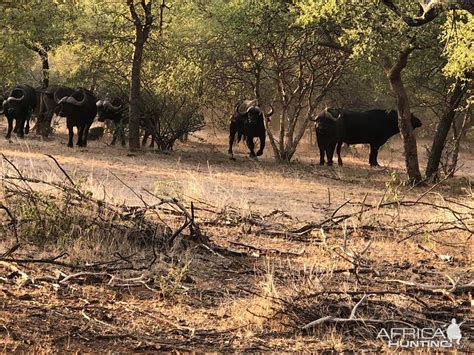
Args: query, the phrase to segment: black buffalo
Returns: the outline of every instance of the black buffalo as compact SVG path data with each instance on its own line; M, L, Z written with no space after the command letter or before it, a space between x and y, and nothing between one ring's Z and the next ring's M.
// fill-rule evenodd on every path
M351 144L370 144L369 164L372 166L378 166L377 156L379 148L390 138L399 132L398 117L397 111L389 111L378 109L360 112L338 109L327 109L318 114L315 120L316 124L316 133L320 155L320 165L324 165L325 161L324 157L326 153L327 161L327 165L333 165L332 161L334 150L337 149L338 159L338 164L342 167L341 150L342 143ZM411 121L413 128L421 127L421 122L417 117L412 114Z
M32 114L37 109L37 97L36 90L32 87L28 85L16 85L12 90L7 99L2 102L2 110L7 119L8 125L6 138L9 139L13 130L13 121L15 121L15 128L14 130L18 137L23 138L25 134L29 134L29 121Z
M98 122L111 122L113 125L113 137L111 145L115 145L117 138L120 137L122 146L126 146L125 135L125 127L127 124L128 119L127 112L128 109L123 100L117 97L110 100L99 100L96 104L97 108Z
M69 136L68 143L68 147L73 147L73 139L74 133L73 128L77 126L78 132L77 146L82 147L86 147L88 134L89 129L97 113L96 98L92 92L83 88L79 88L73 92L70 96L66 96L59 100L58 104L59 106L59 115L62 117L66 117L66 122Z
M242 138L244 138L249 149L249 156L252 158L262 155L265 147L266 130L264 120L264 115L263 111L259 105L257 100L245 100L238 102L235 106L230 125L229 144L229 148L228 153L231 159L234 159L233 152L233 145L237 136L237 142L240 142ZM254 138L258 138L260 142L258 151L255 154L255 149ZM269 117L273 114L273 109L266 115Z
M121 138L121 143L124 147L126 145L125 136L125 131L129 122L128 111L128 106L120 97L116 97L110 100L99 100L97 103L97 109L98 121L101 122L112 123L114 127L113 130L113 139L110 145L115 145L117 138ZM139 125L143 132L142 146L146 145L149 137L151 140L150 147L154 147L155 139L155 133L157 130L158 122L152 112L145 112L140 115Z
M51 126L52 119L54 114L59 115L61 105L58 103L65 97L71 96L75 91L74 89L63 86L53 85L46 88L47 89L37 90L40 94L40 106L39 110L38 117L37 133L39 133L45 137L49 135L52 131Z

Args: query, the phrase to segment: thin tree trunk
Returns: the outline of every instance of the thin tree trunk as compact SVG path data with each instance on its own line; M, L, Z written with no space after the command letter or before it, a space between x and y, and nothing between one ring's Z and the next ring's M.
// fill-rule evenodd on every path
M143 0L139 1L144 14L144 22L137 13L135 2L132 0L127 0L127 4L134 22L136 32L135 37L132 67L130 92L129 97L130 102L129 109L129 146L130 150L136 150L140 149L140 140L139 133L141 110L141 71L144 47L149 35L153 21L153 17L151 12L153 1L151 0L147 1Z
M410 54L414 49L412 46L406 46L400 54L395 64L391 66L390 61L386 60L385 67L386 73L392 90L396 96L397 100L397 106L400 132L403 143L406 169L410 182L415 183L415 184L421 182L422 178L419 167L416 138L414 134L414 130L411 121L411 114L408 96L402 80L401 73L408 63L408 58Z
M435 181L438 177L439 166L442 154L450 128L452 126L456 111L466 91L463 87L461 81L457 80L455 84L454 89L449 101L449 106L447 112L445 112L438 123L429 156L426 169L426 177Z
M35 43L31 43L28 41L24 41L26 42L23 42L26 47L35 52L39 55L41 60L42 66L42 85L41 85L43 89L48 87L49 85L49 60L48 47L40 44Z
M470 114L470 106L466 111L460 130L457 134L455 132L455 142L452 160L451 164L449 168L449 172L448 176L453 177L457 167L458 159L459 154L460 144L462 140L465 136L472 120L472 116ZM455 125L453 122L453 131L455 127Z
M48 52L46 51L42 52L44 53L40 53L40 55L42 63L42 88L44 89L48 87L49 85L49 61Z
M139 130L140 126L141 104L141 70L143 53L144 41L137 38L133 55L132 70L131 78L130 95L129 99L130 103L129 108L129 146L131 150L135 150L140 149L140 134Z
M265 116L264 124L265 124L266 131L268 135L269 140L273 150L274 155L275 159L278 155L278 149L271 125L271 121ZM261 69L258 65L255 72L255 81L254 92L255 96L259 103L260 104L262 105L261 93L260 89L261 81Z

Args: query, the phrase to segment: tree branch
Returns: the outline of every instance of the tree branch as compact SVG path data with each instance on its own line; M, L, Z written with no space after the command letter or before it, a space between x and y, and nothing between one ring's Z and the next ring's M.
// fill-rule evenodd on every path
M405 22L408 26L413 27L421 26L432 21L442 13L448 10L465 10L474 15L474 2L471 0L419 0L421 14L417 16L410 16L405 13L391 0L381 0L381 2Z

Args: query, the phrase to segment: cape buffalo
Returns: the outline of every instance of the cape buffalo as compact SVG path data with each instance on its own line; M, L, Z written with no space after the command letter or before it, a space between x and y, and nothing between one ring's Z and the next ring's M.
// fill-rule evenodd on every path
M244 138L249 149L249 156L252 158L262 155L265 147L266 130L264 120L264 114L256 99L254 100L245 100L238 102L235 106L230 125L229 144L228 154L230 155L230 159L234 160L233 151L233 147L236 136L237 136L237 143L241 141L242 138ZM259 150L255 154L254 138L258 138L260 142ZM269 117L273 114L273 108L266 116Z
M324 165L325 161L324 159L325 153L327 158L327 165L333 165L332 159L334 151L337 147L338 161L338 165L342 166L341 149L342 143L351 144L370 144L369 164L372 166L378 166L377 156L379 148L390 138L399 132L398 119L398 114L396 110L388 111L377 109L361 112L328 108L318 114L315 120L316 124L316 133L320 155L320 165ZM412 114L411 121L413 128L421 127L421 122L417 117Z
M37 133L39 133L45 137L47 137L51 132L51 125L52 119L54 114L59 115L60 107L59 101L63 98L71 95L74 93L74 89L63 86L53 85L43 89L37 91L41 94L39 113L38 118Z
M37 98L35 89L28 85L16 85L12 90L9 96L2 104L2 109L7 119L8 125L6 137L8 140L11 136L11 133L13 129L13 122L15 119L15 131L18 137L23 138L25 134L29 134L29 120L33 112L37 106Z
M73 139L74 133L73 128L77 126L78 134L77 146L82 147L87 147L87 138L89 129L97 113L96 98L92 92L83 88L79 88L73 92L70 96L66 96L59 100L58 104L59 106L59 115L62 117L66 117L66 122L69 136L68 143L68 147L73 147Z
M110 100L99 100L96 104L97 108L98 120L100 122L104 122L108 121L113 123L113 137L111 145L115 145L117 138L120 137L122 146L126 146L125 137L125 127L127 123L127 112L128 108L120 98L117 97Z

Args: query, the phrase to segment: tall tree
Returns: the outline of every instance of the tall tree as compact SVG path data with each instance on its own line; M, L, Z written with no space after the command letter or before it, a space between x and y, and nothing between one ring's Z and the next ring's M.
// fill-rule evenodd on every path
M385 58L384 67L391 87L397 99L397 108L399 120L399 126L404 148L405 162L408 176L410 181L414 183L419 183L422 179L421 173L419 168L417 146L412 124L411 121L411 115L410 104L406 89L402 80L402 71L407 66L409 55L415 49L412 44L405 46L393 64L389 58Z
M321 45L326 35L316 26L302 26L296 23L298 17L287 2L277 1L264 1L260 2L233 0L229 1L213 0L206 3L198 3L196 11L200 16L204 53L213 65L208 84L216 87L215 94L219 101L257 98L262 106L267 108L271 105L276 108L271 124L267 122L267 131L275 159L280 162L290 162L314 112L319 108L323 98L341 76L348 55L338 46L332 48Z
M459 78L455 84L452 92L445 112L438 122L429 155L425 173L426 177L433 180L437 180L439 167L443 151L450 130L453 125L454 119L456 114L456 110L459 106L463 98L467 91L467 86Z
M459 14L454 11L446 17L444 28L443 38L446 42L446 54L449 60L444 71L456 79L446 110L438 123L431 147L426 168L426 177L435 181L438 177L438 171L443 150L451 127L457 110L466 94L470 89L474 68L474 51L470 48L474 39L474 2L461 0L456 1L450 0L439 1L431 0L419 0L419 14L415 16L409 14L392 0L383 0L382 3L402 19L409 26L415 27L425 25L442 15L449 10L463 10L467 12Z
M410 111L409 106L410 96L404 86L401 74L415 67L421 67L425 65L422 56L418 57L416 62L409 63L408 59L415 48L419 48L421 52L433 46L438 46L439 37L447 42L445 72L451 71L450 75L465 78L466 68L472 67L472 50L468 49L470 45L465 42L461 41L467 50L463 50L462 55L452 56L453 51L449 44L450 27L446 26L446 14L448 9L468 11L468 18L472 17L473 6L472 2L460 0L456 1L421 0L417 2L402 0L369 0L363 3L355 0L343 2L328 2L321 0L304 0L297 3L303 23L324 23L329 18L338 18L339 30L338 42L350 48L355 64L368 60L375 63L380 63L386 72L391 87L397 99L397 107L399 111L399 124L404 145L407 172L411 181L416 182L422 180L418 165L416 142L409 119ZM464 19L453 26L467 21ZM467 19L468 27L473 28ZM418 15L409 15L418 11ZM465 38L470 36L465 34Z
M13 2L3 2L0 6L2 9L0 17L0 36L23 45L37 54L41 62L41 85L43 88L49 86L49 74L50 70L49 59L49 55L51 51L59 46L65 39L74 16L74 4L67 2L62 3L52 0L43 0L45 1Z
M153 22L152 8L153 4L153 0L140 0L139 7L134 0L127 0L127 4L135 27L135 39L133 43L134 50L133 53L131 74L129 104L130 104L129 115L129 145L131 150L140 149L140 140L139 133L141 110L141 74L144 48L150 34Z

